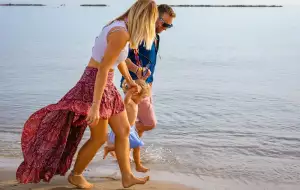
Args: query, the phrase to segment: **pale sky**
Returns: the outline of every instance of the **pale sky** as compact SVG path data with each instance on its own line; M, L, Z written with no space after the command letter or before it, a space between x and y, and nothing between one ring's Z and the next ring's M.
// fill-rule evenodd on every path
M157 2L166 2L171 4L175 3L180 4L187 4L191 3L198 4L283 4L281 5L290 4L296 4L300 5L300 0L157 0Z
M300 5L300 0L155 0L157 1L157 3L178 4L272 4L291 5ZM61 4L63 3L72 5L88 3L101 3L108 4L112 5L119 4L119 3L128 5L132 4L135 0L0 0L0 3L6 3L10 2L15 3L32 3L53 4Z

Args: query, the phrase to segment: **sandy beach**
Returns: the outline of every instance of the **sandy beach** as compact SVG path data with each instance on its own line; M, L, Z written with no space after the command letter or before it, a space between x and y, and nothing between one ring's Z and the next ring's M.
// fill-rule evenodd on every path
M42 182L38 184L19 184L15 179L15 171L6 169L0 169L0 190L66 190L77 189L73 186L67 182L66 176L55 176L50 183L46 183ZM183 185L165 182L151 181L151 180L145 185L137 185L128 189L145 190L150 190L148 189L155 190L191 190L195 188L190 188ZM96 185L93 189L98 190L116 190L125 189L121 186L121 182L118 180L92 177L87 179Z

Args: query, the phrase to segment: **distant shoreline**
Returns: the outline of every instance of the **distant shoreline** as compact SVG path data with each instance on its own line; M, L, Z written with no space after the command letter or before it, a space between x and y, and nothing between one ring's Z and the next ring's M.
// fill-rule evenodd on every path
M91 6L104 7L109 6L105 4L82 4L79 6Z
M274 8L283 7L282 5L194 5L184 4L181 4L177 5L169 5L172 7L237 7L242 8L244 7L253 8L257 7L262 8L266 7L270 8ZM19 4L7 3L5 4L0 4L0 6L46 6L48 5L42 4ZM103 4L80 4L81 7L106 7L109 5ZM63 4L59 6L65 6L65 4Z
M8 3L6 4L0 4L0 6L45 6L47 5L41 4L18 4Z
M169 5L172 7L284 7L281 5Z

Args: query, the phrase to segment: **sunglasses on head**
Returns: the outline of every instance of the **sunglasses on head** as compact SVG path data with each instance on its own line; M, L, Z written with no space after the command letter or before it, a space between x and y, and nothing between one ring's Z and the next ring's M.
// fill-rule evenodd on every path
M163 18L161 18L159 19L163 22L162 26L166 28L172 28L173 26L173 24L169 24L164 21Z

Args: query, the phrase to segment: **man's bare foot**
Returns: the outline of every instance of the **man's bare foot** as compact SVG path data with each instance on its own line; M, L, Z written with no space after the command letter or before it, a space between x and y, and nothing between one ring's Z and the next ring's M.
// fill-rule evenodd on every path
M69 183L70 183L80 189L89 189L93 188L94 185L88 182L82 175L78 175L70 174L68 177L68 179Z
M124 188L128 188L134 185L139 184L145 184L148 180L149 182L150 177L148 176L141 178L137 178L131 174L130 176L123 176L122 179L122 184Z
M136 170L137 172L141 172L145 173L149 171L149 168L144 167L142 164L138 164L140 165L136 165Z

